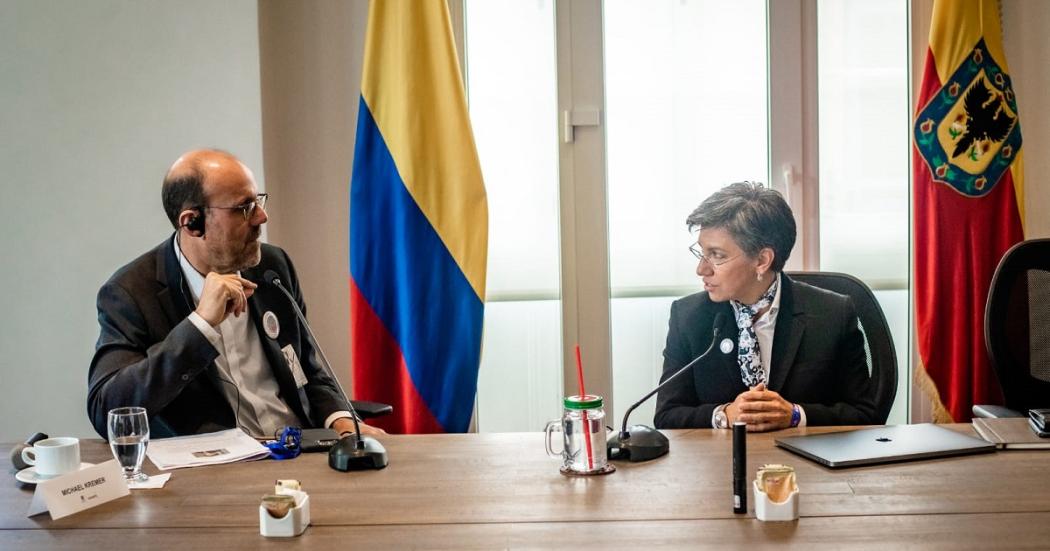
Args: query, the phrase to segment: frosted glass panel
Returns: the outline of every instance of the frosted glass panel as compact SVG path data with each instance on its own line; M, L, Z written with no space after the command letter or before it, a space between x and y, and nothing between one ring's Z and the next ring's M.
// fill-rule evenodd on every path
M821 0L818 4L818 44L821 265L823 270L848 272L876 286L904 288L908 275L909 149L907 1L903 0L872 2L865 0Z
M546 421L560 416L562 387L561 358L560 300L540 301L490 302L486 307L485 333L483 337L483 351L478 390L478 427L480 432L507 432L543 429Z
M909 398L910 379L908 367L908 323L909 317L908 290L903 290L874 291L876 298L883 310L889 324L897 358L898 372L898 381L896 398L886 423L891 424L908 424L907 409Z
M559 205L554 1L472 0L465 2L467 85L470 113L489 201L489 254L486 310L478 395L477 429L483 432L541 430L546 421L559 415L562 373L560 291Z
M490 210L488 284L489 296L540 290L555 294L559 288L559 210L555 35L553 1L473 0L465 3L468 91L470 114L487 191Z
M615 422L617 431L623 415L630 406L659 383L662 370L663 351L667 333L670 308L676 297L615 298L611 303L612 333L615 355L614 401L617 412ZM644 424L652 426L656 402L655 396L631 413L630 424Z
M610 272L613 292L671 286L695 285L695 260L685 249L693 239L685 230L685 218L702 200L723 185L742 180L766 181L768 172L767 121L766 20L765 1L635 0L610 0L604 3L605 23Z

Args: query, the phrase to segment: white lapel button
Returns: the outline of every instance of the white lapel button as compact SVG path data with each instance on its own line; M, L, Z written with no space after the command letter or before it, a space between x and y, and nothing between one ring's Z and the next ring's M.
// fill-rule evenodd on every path
M280 330L279 322L275 314L271 311L267 311L263 316L263 325L266 335L271 339L277 340Z

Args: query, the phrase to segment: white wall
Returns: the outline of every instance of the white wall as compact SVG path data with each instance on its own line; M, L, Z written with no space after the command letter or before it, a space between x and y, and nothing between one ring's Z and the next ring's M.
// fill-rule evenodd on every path
M309 2L286 2L282 0L259 0L259 21L265 167L270 181L270 241L286 249L294 261L304 290L309 321L346 392L351 394L349 322L349 186L355 138L368 5L365 0L313 0Z
M99 286L119 267L166 238L172 232L160 204L160 184L166 168L182 151L199 146L219 146L241 156L263 186L262 144L257 6L255 0L193 1L75 1L3 0L0 12L0 238L2 306L0 322L0 441L20 440L37 430L51 434L94 435L85 412L87 370L98 334L94 301Z
M1025 183L1025 239L1050 237L1050 158L1047 154L1050 149L1050 96L1046 95L1050 87L1050 33L1050 2L1038 0L1006 0L1002 8L1004 49L1017 97L1023 140Z

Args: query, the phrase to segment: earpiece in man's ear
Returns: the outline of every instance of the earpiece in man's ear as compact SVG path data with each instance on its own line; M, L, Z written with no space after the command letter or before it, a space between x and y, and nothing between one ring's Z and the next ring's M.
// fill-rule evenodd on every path
M197 208L191 209L197 213L186 222L183 226L192 233L191 234L199 237L203 236L205 231L205 218L203 209Z

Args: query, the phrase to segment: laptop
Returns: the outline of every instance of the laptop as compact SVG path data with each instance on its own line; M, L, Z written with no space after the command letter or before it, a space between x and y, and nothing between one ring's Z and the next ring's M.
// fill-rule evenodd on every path
M928 423L923 424L888 426L840 432L779 438L774 440L777 446L832 468L857 466L989 452L995 451L996 445L979 438Z

